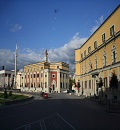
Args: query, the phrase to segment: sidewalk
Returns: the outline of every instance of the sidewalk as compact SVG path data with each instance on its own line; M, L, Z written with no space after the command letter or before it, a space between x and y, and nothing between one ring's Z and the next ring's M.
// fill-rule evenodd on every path
M99 98L95 99L92 97L87 97L88 100L94 102L95 102L99 105L105 108L105 111L108 113L115 113L120 114L120 102L112 100L99 100Z

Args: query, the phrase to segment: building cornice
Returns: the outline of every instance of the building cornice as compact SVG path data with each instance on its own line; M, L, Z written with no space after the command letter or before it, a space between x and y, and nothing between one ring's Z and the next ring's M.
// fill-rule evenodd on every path
M111 37L100 45L99 47L95 49L89 54L85 57L79 61L75 61L75 63L80 63L84 61L85 60L98 51L102 48L109 44L111 41L115 41L120 35L120 31L119 31Z
M98 28L86 41L83 45L79 46L81 47L74 50L77 50L83 47L89 40L90 38L91 40L91 38L103 25L104 24L105 24L108 19L116 12L116 9L117 11L119 7L120 9L120 3L117 7L107 18Z

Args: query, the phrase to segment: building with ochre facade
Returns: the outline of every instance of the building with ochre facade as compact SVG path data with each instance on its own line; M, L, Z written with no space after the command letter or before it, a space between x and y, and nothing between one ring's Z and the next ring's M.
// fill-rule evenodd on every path
M44 61L42 62L38 62L34 64L31 64L24 66L24 72L19 76L21 76L20 81L21 90L24 91L29 91L42 92L40 91L47 92L56 92L58 93L65 89L68 89L69 85L69 64L62 62L51 62L53 63L48 62L48 53L46 49L44 56Z
M80 88L80 92L83 92L84 95L92 95L97 94L97 89L99 80L102 79L103 84L103 88L105 88L109 87L109 82L111 78L111 74L114 73L115 73L119 81L120 79L120 4L111 14L101 25L88 39L81 47L75 50L75 76L76 82L80 82L81 87Z

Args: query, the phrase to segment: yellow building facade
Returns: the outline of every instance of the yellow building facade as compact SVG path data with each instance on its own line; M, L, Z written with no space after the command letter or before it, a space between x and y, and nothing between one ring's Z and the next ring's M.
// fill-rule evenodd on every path
M103 88L109 87L109 83L111 76L112 73L114 72L117 76L118 80L120 80L120 4L112 13L102 24L88 39L81 47L75 50L75 71L76 77L75 75L76 82L80 82L81 87L80 88L84 95L92 95L97 94L97 91L96 91L99 79L102 78L103 84Z

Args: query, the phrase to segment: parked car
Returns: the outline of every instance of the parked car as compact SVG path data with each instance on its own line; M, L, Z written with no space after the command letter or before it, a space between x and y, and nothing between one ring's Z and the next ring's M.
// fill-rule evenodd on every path
M48 98L48 93L43 93L43 98L46 98L44 99Z
M63 93L70 93L70 90L63 90Z

